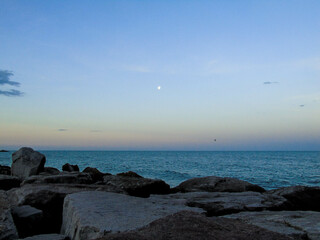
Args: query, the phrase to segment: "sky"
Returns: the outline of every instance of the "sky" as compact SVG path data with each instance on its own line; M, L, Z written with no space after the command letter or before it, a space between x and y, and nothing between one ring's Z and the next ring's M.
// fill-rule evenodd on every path
M265 151L274 150L320 151L320 1L303 0L219 1L120 0L114 1L87 1L0 0L0 148L13 149L23 146L46 150L208 150L216 151L237 150Z

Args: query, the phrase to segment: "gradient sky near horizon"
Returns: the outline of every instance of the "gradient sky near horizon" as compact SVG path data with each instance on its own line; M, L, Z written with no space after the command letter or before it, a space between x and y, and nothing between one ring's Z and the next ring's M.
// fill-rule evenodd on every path
M30 146L39 149L128 150L320 150L320 1L273 0L251 1L159 1L84 1L0 0L0 148L14 149L23 146Z

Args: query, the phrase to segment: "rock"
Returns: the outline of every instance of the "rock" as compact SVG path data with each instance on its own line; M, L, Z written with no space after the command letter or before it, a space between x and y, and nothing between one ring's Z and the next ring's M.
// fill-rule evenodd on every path
M8 152L10 151L4 150L0 150L0 152Z
M182 210L190 210L198 212L201 212L202 210L185 206L180 200L169 200L158 198L146 198L146 199L108 192L92 191L90 192L81 192L67 195L64 201L63 212L63 221L61 231L62 234L68 235L71 239L76 240L93 239L104 235L105 233L132 230L144 226L157 219Z
M108 234L98 240L179 240L224 240L228 239L239 240L287 240L294 239L281 234L276 233L232 219L216 218L212 219L196 213L187 211L182 211L157 220L142 228L141 229L124 233Z
M143 177L136 173L132 171L127 171L129 172L118 173L117 176L132 177L139 178L143 178Z
M55 232L59 232L61 227L63 202L66 195L73 193L84 191L93 191L97 190L104 191L116 191L119 189L112 189L112 187L97 185L73 184L26 184L19 188L12 189L7 192L13 206L17 206L24 205L29 205L43 211L44 218L43 220L45 227L44 232L49 233Z
M103 177L107 174L105 174L101 172L98 169L94 168L88 167L84 169L83 172L85 173L89 173L91 175L93 182L102 181L103 181ZM109 175L111 175L110 173Z
M49 167L44 167L44 171L41 173L45 173L49 175L56 175L60 173L60 172L57 168Z
M64 166L63 164L62 171L71 172L75 172L73 171L79 172L79 168L78 165L72 165L68 163L67 162Z
M51 183L72 184L89 184L93 183L93 181L90 174L86 173L72 172L63 172L56 175L41 175L31 176L26 179L22 182L22 185L33 183L33 184L46 183Z
M0 190L0 240L6 240L17 239L18 237L18 233L15 226L11 213L11 209L10 211L11 206L10 202L5 191Z
M66 235L56 234L43 234L41 235L34 235L36 236L28 237L21 240L70 240L69 237L65 236Z
M291 210L303 210L320 211L320 187L297 186L296 186L291 186L293 187L286 187L274 190L268 191L268 193L284 197L285 198L290 202L291 206Z
M5 175L11 175L11 167L7 166L4 166L0 165L0 174Z
M257 185L251 184L251 183L234 178L224 177L208 176L210 177L193 178L183 182L172 190L174 192L198 192L202 191L207 192L244 192L248 191L261 192L266 192L263 188Z
M13 218L20 237L26 237L41 233L42 229L42 224L43 214L42 210L37 209L28 205L24 205L22 206L14 207L12 210L12 216Z
M320 212L306 211L264 211L262 212L244 212L236 214L229 215L223 216L226 217L235 219L239 219L247 223L261 227L267 229L271 231L280 233L300 239L320 240Z
M108 175L109 176L104 176L104 183L105 185L114 187L115 189L119 189L119 191L123 191L127 193L128 195L142 197L149 197L151 193L152 194L168 194L170 191L170 186L163 181L161 180L155 179L151 179L139 177L118 176Z
M12 188L20 187L21 180L18 177L6 175L0 175L0 189L3 190L8 190Z
M282 210L287 208L287 201L285 198L268 194L263 194L256 192L243 192L237 193L221 192L223 193L215 192L191 192L187 193L179 193L166 195L152 196L150 198L179 200L188 206L202 208L207 212L207 216L218 216L245 211L251 211L274 210Z
M45 156L42 154L33 150L32 148L27 148L25 147L12 154L12 164L11 171L12 175L19 177L23 179L32 175L36 175L43 171L46 160Z
M104 185L97 185L89 184L91 185L81 184L26 184L19 188L12 189L6 192L11 200L12 205L16 206L23 205L30 205L36 208L43 210L52 206L57 207L54 203L60 202L62 207L64 197L68 194L84 191L93 191L97 190L102 191L113 191L117 190ZM125 193L123 192L116 192L118 193Z

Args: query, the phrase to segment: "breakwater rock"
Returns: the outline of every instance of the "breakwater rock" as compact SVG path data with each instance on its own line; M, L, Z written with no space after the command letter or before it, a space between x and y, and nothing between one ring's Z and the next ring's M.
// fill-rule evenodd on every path
M173 188L162 180L145 178L131 171L114 175L102 172L89 166L82 171L77 165L65 164L60 170L50 167L45 167L46 159L44 155L29 148L23 148L12 154L12 167L6 166L0 166L0 240L23 239L37 240L56 239L70 239L74 240L91 239L135 239L139 240L152 239L180 239L285 239L320 239L320 187L294 186L266 191L260 186L234 178L212 176L190 179Z

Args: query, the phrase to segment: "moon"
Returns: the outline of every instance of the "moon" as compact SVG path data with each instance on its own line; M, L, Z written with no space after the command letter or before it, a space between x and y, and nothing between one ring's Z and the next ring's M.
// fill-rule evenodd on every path
M161 90L161 86L158 86L157 89L160 90Z

